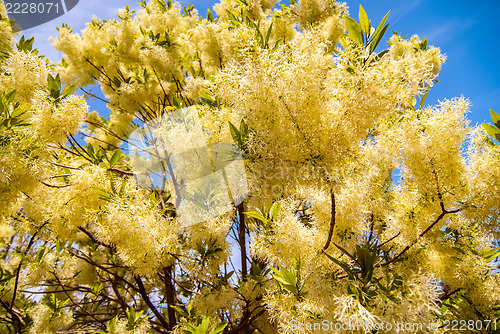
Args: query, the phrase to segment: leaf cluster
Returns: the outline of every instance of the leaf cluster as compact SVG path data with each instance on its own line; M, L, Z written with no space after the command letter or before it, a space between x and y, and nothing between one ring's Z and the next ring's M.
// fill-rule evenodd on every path
M8 93L0 92L0 133L7 130L24 128L32 125L27 123L22 116L30 109L29 105L25 103L14 102L14 97L16 92L15 90Z
M292 294L296 297L297 301L303 301L308 292L304 290L306 284L305 283L301 276L300 267L300 258L295 257L292 262L292 265L290 270L283 267L279 269L270 266L270 269L274 272L271 275L277 284L280 291L287 291Z
M359 12L359 23L353 18L346 16L345 20L348 38L358 46L366 48L370 54L374 52L388 28L388 24L385 23L388 17L389 12L386 14L378 25L376 29L370 25L371 23L364 8L360 5Z
M500 141L500 115L492 110L491 108L490 110L490 114L494 125L486 123L482 124L483 128L487 131L487 133L497 141Z

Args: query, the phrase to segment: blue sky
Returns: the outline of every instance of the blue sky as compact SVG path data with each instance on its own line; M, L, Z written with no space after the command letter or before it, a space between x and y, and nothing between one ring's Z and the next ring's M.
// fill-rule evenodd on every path
M439 77L440 82L431 90L427 99L427 104L435 104L440 100L463 96L469 99L472 105L469 117L473 124L490 121L489 108L500 113L500 67L497 62L500 51L500 44L497 37L499 32L498 17L500 13L500 1L485 0L474 3L462 0L414 0L410 1L392 0L360 0L347 2L351 12L350 16L357 18L359 4L363 5L373 25L378 23L388 10L391 11L388 21L389 27L386 39L394 31L410 36L415 34L428 39L430 45L438 46L447 57ZM48 37L57 33L54 27L66 22L76 31L81 30L94 15L100 18L111 18L122 8L128 5L133 9L139 9L137 2L132 0L82 0L75 8L59 18L37 27L21 32L27 36L35 36L35 46L44 54L57 61L61 56L51 48ZM203 0L189 0L201 14L205 15L207 8L211 8L215 2ZM95 102L90 105L95 109L104 108L101 104ZM188 1L182 0L182 5Z

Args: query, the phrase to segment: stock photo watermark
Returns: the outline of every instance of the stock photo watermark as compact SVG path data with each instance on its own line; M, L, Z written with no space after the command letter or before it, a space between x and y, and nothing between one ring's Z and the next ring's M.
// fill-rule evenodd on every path
M78 4L79 0L3 0L6 13L12 24L12 28L14 32L20 32L20 31L35 27L55 19L63 15L72 9Z
M178 220L182 226L193 225L221 215L232 210L236 206L244 201L248 194L248 189L242 152L236 145L228 143L219 143L208 145L195 108L191 107L174 111L147 123L132 133L128 140L128 149L135 177L140 187L152 190L169 191L175 204Z
M257 169L253 171L254 177L263 181L258 187L251 189L251 195L259 197L276 198L294 194L296 190L295 186L298 179L304 182L308 181L313 182L322 190L329 189L330 185L326 180L325 175L329 175L329 171L327 168L310 164L299 166L282 166L266 167L261 170Z
M323 331L328 332L335 331L339 331L348 333L354 331L369 333L376 331L389 331L399 333L413 333L425 331L437 331L438 329L450 331L460 331L473 330L477 331L493 329L497 330L497 322L489 320L448 320L441 322L440 321L423 323L419 322L381 322L357 320L346 322L324 320L311 323L303 323L293 319L288 325L294 332L301 331Z

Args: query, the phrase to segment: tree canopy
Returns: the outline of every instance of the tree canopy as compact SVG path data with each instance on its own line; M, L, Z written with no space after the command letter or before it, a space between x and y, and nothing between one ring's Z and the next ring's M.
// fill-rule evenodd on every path
M421 37L388 36L387 14L380 23L371 21L361 6L357 15L344 4L326 0L303 0L285 5L266 0L223 0L203 17L190 5L183 7L169 0L142 1L138 12L125 8L112 20L93 19L79 34L63 24L52 44L64 55L61 63L53 63L33 49L33 38L15 38L3 8L0 16L0 333L211 333L301 333L342 332L359 333L433 332L496 333L500 307L500 277L498 271L500 153L494 126L472 127L466 117L470 103L463 96L429 107L424 98L435 83L445 56ZM144 170L139 174L133 159L134 135L155 123L156 140L172 144L163 153L136 156ZM165 118L186 126L185 115L195 115L197 136L165 131ZM87 99L102 99L110 115L89 110ZM214 183L187 182L209 174L224 187L215 191ZM227 163L235 162L245 170L232 179ZM200 222L187 214L196 207L207 214ZM223 148L229 160L217 165L216 148ZM223 211L210 211L223 197L230 202ZM172 163L172 150L188 147L180 158ZM88 90L93 84L101 89L104 99ZM149 172L161 175L152 184Z

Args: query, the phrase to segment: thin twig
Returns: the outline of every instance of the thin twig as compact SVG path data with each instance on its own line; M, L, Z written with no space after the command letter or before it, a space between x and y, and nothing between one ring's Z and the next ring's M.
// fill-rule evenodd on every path
M15 282L13 292L13 294L10 307L13 308L16 297L17 290L20 273L23 262L23 258L22 257L17 268ZM36 237L40 230L48 224L48 220L41 225L31 237L24 254L25 257L28 253L33 244Z
M48 187L53 188L65 188L71 186L71 184L63 185L53 185L43 182L45 181L40 181L42 184Z
M393 240L401 234L401 232L398 232L398 233L389 239L379 245L378 244L378 248L382 247L384 245Z
M121 169L114 168L110 168L106 171L114 172L117 173L121 175L128 175L133 176L134 174L133 172L121 170Z
M74 167L70 166L68 166L52 162L50 162L51 164L59 167L66 168L74 170L78 170L79 168Z
M78 229L88 236L91 240L92 242L96 243L105 247L114 250L112 251L116 251L116 247L103 242L98 240L92 233L83 227L78 227Z
M418 235L417 239L408 245L399 253L393 258L390 260L386 262L381 264L380 266L386 266L394 262L400 258L403 255L413 246L429 231L437 224L439 223L446 214L455 213L460 211L460 209L450 210L452 211L445 210L443 209L441 213L439 215L432 224L431 224L422 232ZM445 206L443 205L442 205L442 209Z
M81 90L86 94L103 102L108 103L109 103L109 101L102 98L94 94L89 91L87 91L80 87L80 91Z

